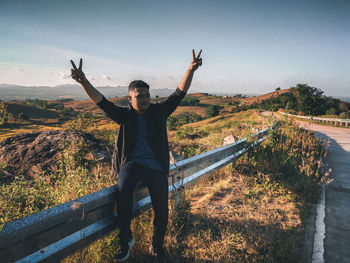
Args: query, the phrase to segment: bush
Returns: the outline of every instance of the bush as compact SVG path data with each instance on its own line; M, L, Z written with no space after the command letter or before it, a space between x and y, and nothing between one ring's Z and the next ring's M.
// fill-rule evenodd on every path
M167 122L167 126L169 130L176 130L180 125L177 117L173 116L169 116L171 117L168 117Z
M64 128L68 129L69 130L78 130L86 132L91 131L91 130L96 128L96 120L93 115L89 112L82 112L84 113L80 113L77 118L74 119L65 123Z
M181 123L184 124L195 123L193 122L201 121L203 118L199 115L195 113L191 112L185 112L183 113L179 115L178 114L178 119L179 117Z
M206 118L209 118L217 116L219 114L219 110L218 106L214 105L209 105L211 106L206 107L205 114Z
M191 112L185 112L175 116L170 116L167 121L167 126L169 130L175 130L179 127L185 124L193 123L199 121L201 121L203 118L199 115L195 113Z
M81 167L86 168L89 164L89 163L85 158L85 157L89 152L89 145L82 139L70 142L66 142L61 145L61 156L58 162L60 169L59 167L59 172L67 174L67 170L71 171L72 169L73 171Z
M337 110L333 107L334 108L331 108L326 111L326 115L336 115L337 114Z
M4 125L7 121L8 120L8 116L7 109L6 111L7 106L4 102L0 101L0 126Z
M200 102L200 100L196 98L189 97L185 97L180 103L180 106L199 106Z
M18 114L18 118L22 120L28 120L29 118L27 115L21 112L21 113Z
M109 146L114 147L117 138L118 130L119 129L109 129L103 128L105 129L96 129L91 131L90 134L97 139L107 142Z

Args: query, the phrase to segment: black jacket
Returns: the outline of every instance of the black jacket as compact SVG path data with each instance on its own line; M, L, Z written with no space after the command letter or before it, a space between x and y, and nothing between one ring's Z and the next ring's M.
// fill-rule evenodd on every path
M155 104L151 104L147 111L149 117L148 124L149 144L153 152L165 171L169 172L169 151L166 124L166 120L176 108L186 94L177 88L175 92L173 93L163 102ZM137 114L130 104L128 107L119 107L109 101L104 97L97 105L105 112L107 116L120 125L119 132L113 157L112 166L113 173L118 173L120 168L128 159L130 157L136 142L137 132Z

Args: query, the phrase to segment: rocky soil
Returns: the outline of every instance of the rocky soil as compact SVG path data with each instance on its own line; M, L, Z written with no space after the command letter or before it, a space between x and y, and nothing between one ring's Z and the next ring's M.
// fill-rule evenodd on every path
M98 159L104 161L109 161L110 157L110 149L108 149L105 143L84 132L65 130L54 130L56 131L51 131L28 133L20 134L6 139L0 142L0 161L7 165L6 171L0 174L0 182L12 181L15 176L22 176L27 179L33 178L44 171L48 173L55 173L58 167L57 162L59 153L61 148L65 142L71 142L78 139L82 139L88 144L92 151L84 158L91 159Z

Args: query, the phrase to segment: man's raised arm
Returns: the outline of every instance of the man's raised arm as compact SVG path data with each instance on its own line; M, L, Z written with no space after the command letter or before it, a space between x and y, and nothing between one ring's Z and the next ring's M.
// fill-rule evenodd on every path
M92 101L96 104L102 101L103 97L103 96L99 91L95 89L85 76L85 75L82 70L82 59L80 59L79 65L78 69L75 64L71 59L70 61L72 65L71 74L72 78L76 80L77 82L81 84L88 96Z
M192 50L192 54L193 56L192 61L182 80L178 86L178 87L182 92L187 93L188 90L191 84L194 72L198 69L198 67L202 65L202 58L200 58L200 56L202 51L201 49L196 57L195 52L196 51Z
M175 92L170 95L164 102L160 103L163 107L163 111L167 117L169 117L173 111L174 111L186 94L191 84L194 72L195 72L202 63L202 58L200 58L200 56L202 51L201 49L196 57L195 54L194 50L192 50L192 54L193 56L192 61L182 80L178 86Z

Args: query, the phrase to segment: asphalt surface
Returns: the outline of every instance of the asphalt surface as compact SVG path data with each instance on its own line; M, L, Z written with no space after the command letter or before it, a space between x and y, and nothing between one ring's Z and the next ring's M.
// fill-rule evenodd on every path
M350 129L334 127L298 121L301 126L307 129L315 131L315 135L319 138L325 141L328 148L328 154L325 161L332 170L330 174L331 182L325 185L324 190L324 196L322 205L322 197L319 205L324 207L324 224L325 232L322 236L322 240L316 240L317 251L313 251L314 255L313 262L322 262L331 263L350 262ZM316 219L316 229L322 229L323 222L318 223Z

